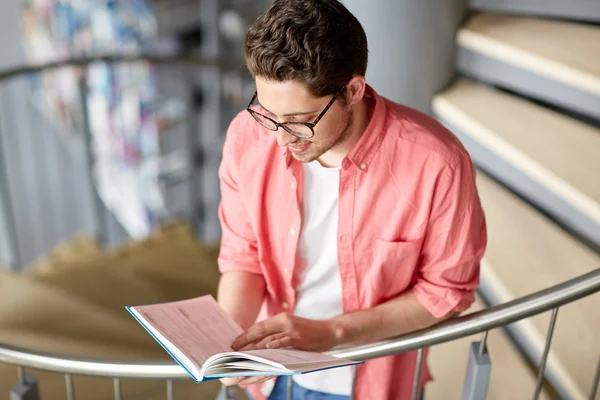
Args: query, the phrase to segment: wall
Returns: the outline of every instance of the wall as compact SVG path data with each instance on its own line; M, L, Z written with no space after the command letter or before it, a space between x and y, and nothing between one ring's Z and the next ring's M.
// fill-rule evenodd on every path
M450 83L454 75L455 31L464 17L467 0L379 0L375 1L355 0L342 0L348 9L357 17L364 27L369 41L370 57L366 80L381 94L393 100L416 108L425 112L431 113L431 100L434 95Z
M18 22L19 0L3 0L0 9L0 69L2 70L10 66L22 62L24 57L17 39L16 41L15 34L19 28ZM15 256L7 233L8 227L8 223L5 212L7 205L0 196L0 267L13 264L15 260ZM0 119L0 132L4 131L6 124ZM4 168L5 161L0 156L0 168ZM0 152L4 149L4 143L0 141ZM0 181L2 178L1 174L6 171L0 171Z

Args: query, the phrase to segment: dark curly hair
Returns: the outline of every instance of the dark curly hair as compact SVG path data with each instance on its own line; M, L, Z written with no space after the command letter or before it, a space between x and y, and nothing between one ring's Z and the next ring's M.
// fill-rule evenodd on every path
M365 76L367 67L368 51L366 34L358 20L337 0L275 0L272 6L256 20L247 33L244 50L246 64L252 76L280 82L290 80L303 83L313 95L320 97L332 94L356 75Z

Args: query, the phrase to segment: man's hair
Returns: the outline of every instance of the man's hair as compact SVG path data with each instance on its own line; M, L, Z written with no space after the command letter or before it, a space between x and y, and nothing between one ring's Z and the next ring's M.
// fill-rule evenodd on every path
M365 76L367 67L368 51L366 34L358 20L337 0L275 0L272 6L256 20L247 33L244 49L246 64L252 76L279 82L290 81L302 82L313 95L320 97L334 93L356 75Z

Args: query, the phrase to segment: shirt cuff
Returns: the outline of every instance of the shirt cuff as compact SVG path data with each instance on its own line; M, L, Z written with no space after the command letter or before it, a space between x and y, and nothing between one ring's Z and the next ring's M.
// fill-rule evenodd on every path
M417 283L413 288L413 292L420 303L436 318L440 319L452 312L462 312L469 308L474 301L474 292L471 290L467 291L457 289L440 287L427 282L422 281Z
M229 272L246 272L259 275L263 275L262 270L260 264L252 262L242 261L236 261L219 257L218 260L219 271L223 274Z

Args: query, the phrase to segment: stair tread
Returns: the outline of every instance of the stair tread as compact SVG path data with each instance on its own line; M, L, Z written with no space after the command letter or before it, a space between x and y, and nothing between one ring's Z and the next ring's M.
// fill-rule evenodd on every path
M559 196L564 198L587 215L600 223L600 186L598 182L600 138L600 129L573 119L520 98L465 79L459 79L452 87L434 99L433 108L438 116L521 169Z
M600 26L565 21L491 13L481 13L473 16L458 33L458 43L464 47L491 57L501 59L507 62L569 84L584 90L600 94Z
M156 343L135 321L125 310L120 314L116 314L88 301L84 298L74 296L62 290L37 282L33 282L24 276L7 273L0 273L0 290L4 296L0 306L0 329L27 330L45 334L99 341L107 343L117 343L139 349L158 348Z
M498 301L506 302L560 283L597 269L600 265L600 256L580 243L522 200L481 173L478 173L477 183L488 226L488 245L482 266L482 280L488 284ZM585 398L591 387L592 376L600 353L600 343L595 337L600 328L600 294L596 294L562 307L559 311L548 366L556 371L574 398ZM550 318L549 312L518 323L529 340L541 354Z
M487 396L487 400L518 400L531 397L535 389L536 377L534 372L501 329L496 329L489 332L487 343L492 365ZM428 359L428 363L435 381L427 385L425 397L435 399L458 399L462 397L462 393L467 364L467 358L471 343L480 340L481 335L475 335L431 347ZM478 296L473 306L469 309L468 313L479 311L486 307ZM543 389L540 399L551 399L547 392ZM450 375L448 371L456 371Z
M600 3L594 0L570 0L566 2L562 0L548 0L541 2L538 0L470 0L470 9L492 12L499 12L520 15L533 15L553 17L564 19L592 21L600 21Z

